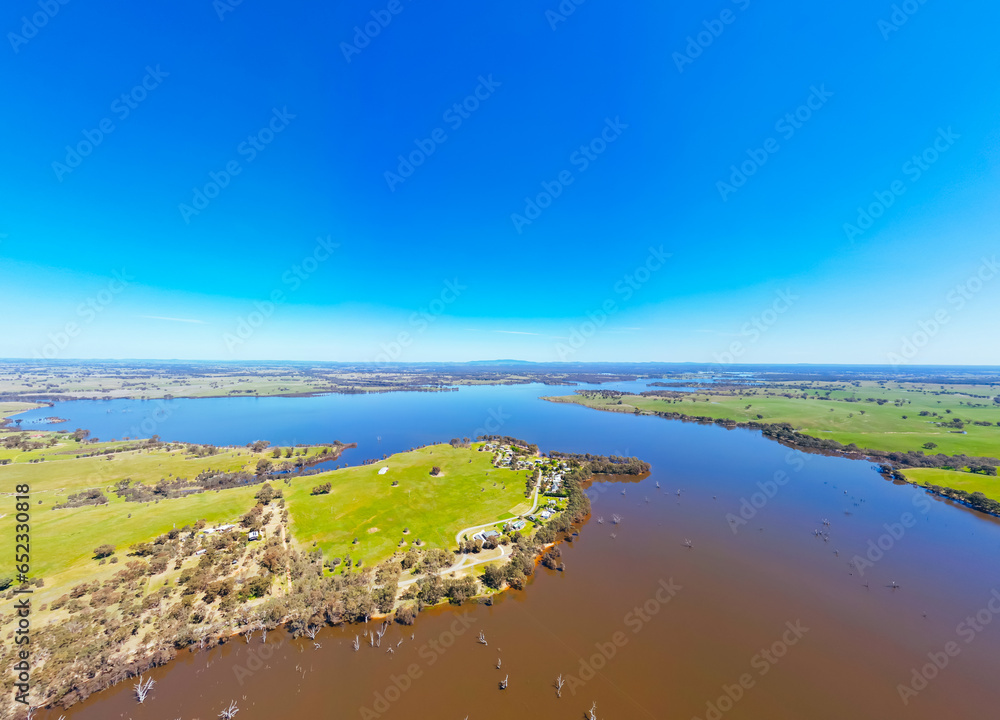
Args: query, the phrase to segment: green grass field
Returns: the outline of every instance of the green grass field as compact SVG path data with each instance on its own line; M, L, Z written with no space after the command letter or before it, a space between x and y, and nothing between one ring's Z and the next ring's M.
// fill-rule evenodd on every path
M127 451L105 456L75 458L78 443L58 441L45 462L28 463L24 457L0 468L0 536L13 537L16 523L13 492L18 483L30 485L32 576L44 578L46 587L37 594L39 603L49 602L80 582L110 577L121 565L98 565L92 550L102 544L115 545L123 559L129 546L151 540L175 527L182 528L204 518L210 525L235 521L257 503L254 498L261 485L206 492L148 503L127 502L113 493L110 486L125 477L151 485L170 475L192 479L203 470L252 470L260 458L272 459L270 452L253 453L248 448L226 448L216 455L195 457L179 446ZM391 556L407 526L409 543L421 538L424 547L454 548L454 534L463 527L495 521L528 504L524 494L527 473L492 468L490 453L442 444L391 457L375 465L355 467L290 479L290 485L272 481L272 485L283 490L290 515L292 540L307 551L316 543L328 556L349 554L369 565ZM54 509L68 494L91 488L101 489L110 501L105 505ZM0 559L0 576L13 576L13 557L9 554ZM331 494L311 496L312 487L329 481L333 485ZM444 471L438 478L428 474L435 464ZM112 444L96 443L86 449L100 449ZM309 456L321 452L321 447L309 448ZM389 466L387 474L377 475L378 468Z
M880 387L872 383L861 383L831 391L827 401L825 391L809 387L809 383L798 383L795 390L779 386L732 395L692 393L678 402L667 399L631 395L611 400L576 395L546 398L558 402L572 402L600 409L633 412L637 410L671 412L738 421L787 422L805 434L866 448L888 451L922 451L925 443L935 443L934 453L1000 457L1000 406L988 398L979 397L989 390L944 385L948 394L936 394L941 386L916 386L912 388ZM934 423L955 417L967 421L960 435ZM868 397L886 400L885 404L864 401ZM975 421L990 422L990 427L969 424ZM920 412L937 413L942 417L920 416ZM805 384L807 390L797 390Z
M308 549L315 543L329 557L350 555L353 560L362 559L367 565L392 556L408 527L407 548L418 538L428 547L453 548L455 533L466 527L497 521L531 505L524 495L525 483L529 473L493 468L490 454L441 444L394 456L376 464L344 469L295 481L291 490L286 492L293 538ZM309 495L312 487L326 481L333 483L328 495ZM441 477L431 477L430 471L434 465L442 469ZM389 467L384 475L377 474L382 467Z
M579 404L596 409L620 412L670 412L743 422L788 423L804 434L866 449L886 451L912 451L1000 458L1000 404L994 401L998 390L988 386L860 382L795 382L727 390L684 393L668 398L628 395L617 398L605 398L596 393L545 398L550 401ZM991 498L1000 500L1000 481L996 478L957 470L931 469L904 469L903 474L920 485L929 483L972 492L979 491ZM957 417L963 421L962 434L942 425ZM977 420L990 425L976 425Z
M922 485L930 484L965 491L970 493L979 492L992 499L1000 501L1000 478L958 471L933 468L911 468L905 469L901 472L907 479Z

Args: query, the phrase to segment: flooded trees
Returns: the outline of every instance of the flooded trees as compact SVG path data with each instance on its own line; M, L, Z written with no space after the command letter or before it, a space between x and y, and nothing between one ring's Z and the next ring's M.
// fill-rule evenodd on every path
M561 561L561 550L556 546L551 548L543 554L542 563L546 568L553 569L562 570L564 566Z
M144 681L143 677L140 674L139 681L134 687L134 689L137 701L141 704L144 702L148 694L155 682L152 678Z
M396 610L395 617L396 622L402 625L411 625L414 623L416 616L416 612L412 605L402 605Z

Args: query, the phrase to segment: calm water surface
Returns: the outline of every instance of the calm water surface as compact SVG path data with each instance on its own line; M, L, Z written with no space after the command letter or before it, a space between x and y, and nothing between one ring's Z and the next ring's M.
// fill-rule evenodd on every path
M528 386L462 388L459 392L341 396L62 403L20 416L26 422L55 414L70 421L55 428L85 427L101 438L158 434L165 439L238 445L262 438L276 444L358 442L342 459L352 464L426 443L490 432L521 437L545 449L636 455L653 463L653 474L642 482L598 483L591 488L594 516L563 550L566 572L539 570L525 591L508 593L492 607L444 608L421 614L413 628L392 627L378 649L349 647L359 628L325 628L317 638L322 648L272 632L266 644L234 642L206 653L182 653L176 662L152 672L158 683L145 705L137 705L125 683L65 712L70 720L212 718L235 698L242 720L285 717L437 719L582 718L595 700L599 718L996 718L1000 701L1000 623L988 606L999 587L1000 522L908 487L887 483L865 462L800 453L766 440L756 433L545 403L538 396L571 392L567 387ZM958 650L905 705L897 689L951 642ZM870 553L870 542L883 545L862 575L850 560ZM748 522L733 529L726 516L738 516L742 506ZM552 683L561 672L567 683L558 699ZM647 380L604 387L645 389ZM485 647L474 641L481 629L490 643ZM507 691L496 684L509 675Z

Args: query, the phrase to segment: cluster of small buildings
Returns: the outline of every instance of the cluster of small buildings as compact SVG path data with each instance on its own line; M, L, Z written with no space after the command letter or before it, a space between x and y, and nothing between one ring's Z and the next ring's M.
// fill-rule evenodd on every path
M229 531L238 527L235 523L221 525L215 528L205 528L200 532L204 535L212 535L218 533L224 533ZM248 533L247 537L249 541L255 541L261 539L263 535L261 531L252 530Z
M535 457L520 458L515 455L513 446L493 443L487 443L482 447L482 451L494 452L493 465L499 468L506 467L516 471L538 469L542 472L542 486L545 492L560 494L563 480L563 471L568 470L569 466L567 462L557 462L547 458Z
M501 533L493 529L481 531L473 535L473 539L485 542L488 540L500 541Z
M532 468L542 460L535 458L520 459L514 454L514 446L490 443L483 445L483 451L494 452L493 463L494 467L501 468L505 467L514 470L526 470Z
M561 510L557 501L552 499L548 502L547 507L538 512L537 517L530 515L526 517L534 522L547 521Z
M202 534L207 535L211 535L217 533L223 533L228 531L237 527L237 524L226 524L213 528L206 528L202 530Z

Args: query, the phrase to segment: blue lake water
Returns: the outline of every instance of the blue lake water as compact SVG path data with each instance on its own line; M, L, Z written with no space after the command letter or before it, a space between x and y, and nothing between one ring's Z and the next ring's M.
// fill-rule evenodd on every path
M879 476L867 462L802 453L765 439L757 432L593 410L538 400L585 387L643 390L649 381L598 386L476 386L453 392L322 396L303 398L241 398L64 402L19 416L27 427L49 415L69 419L57 428L85 427L102 439L158 434L164 439L225 445L264 439L276 444L358 442L342 459L352 464L422 444L487 433L516 436L543 449L638 456L652 463L652 475L641 481L599 482L590 489L594 516L564 553L568 572L539 571L530 586L492 606L464 609L490 637L501 637L505 662L519 686L497 695L492 658L469 639L429 666L412 645L390 661L384 654L354 654L348 647L355 630L329 630L321 651L290 643L249 688L234 682L234 671L243 661L239 644L182 660L156 672L161 701L137 707L123 685L70 710L69 720L214 716L228 698L244 696L245 719L301 714L357 718L407 662L417 662L427 675L386 712L386 718L581 717L595 699L604 718L704 718L709 704L748 671L759 650L774 643L789 622L803 621L810 633L765 676L754 675L754 688L722 718L974 718L995 716L1000 703L1000 615L965 642L960 625L983 610L1000 584L1000 522ZM581 663L621 630L630 642L578 696L556 700L550 682L557 673L578 673ZM961 642L961 654L906 706L897 687L953 639ZM668 577L684 586L675 603L632 636L627 618ZM423 639L445 634L455 615L437 611L420 617L415 630ZM609 526L615 512L625 518L620 526ZM855 558L871 562L859 570Z
M548 448L569 451L625 452L629 431L612 422L617 437L603 440L594 437L589 428L605 421L594 412L540 401L539 396L569 394L578 389L597 388L639 392L648 389L649 379L600 385L550 386L536 384L503 386L463 386L456 392L414 392L349 395L335 394L310 397L221 398L199 399L85 401L57 402L53 408L42 408L19 415L25 428L36 426L51 430L85 428L102 440L149 437L157 433L162 439L221 445L240 445L263 439L277 445L318 444L335 441L357 442L359 447L343 456L350 463L452 438L496 434L520 437ZM45 417L68 418L65 423L37 425Z

